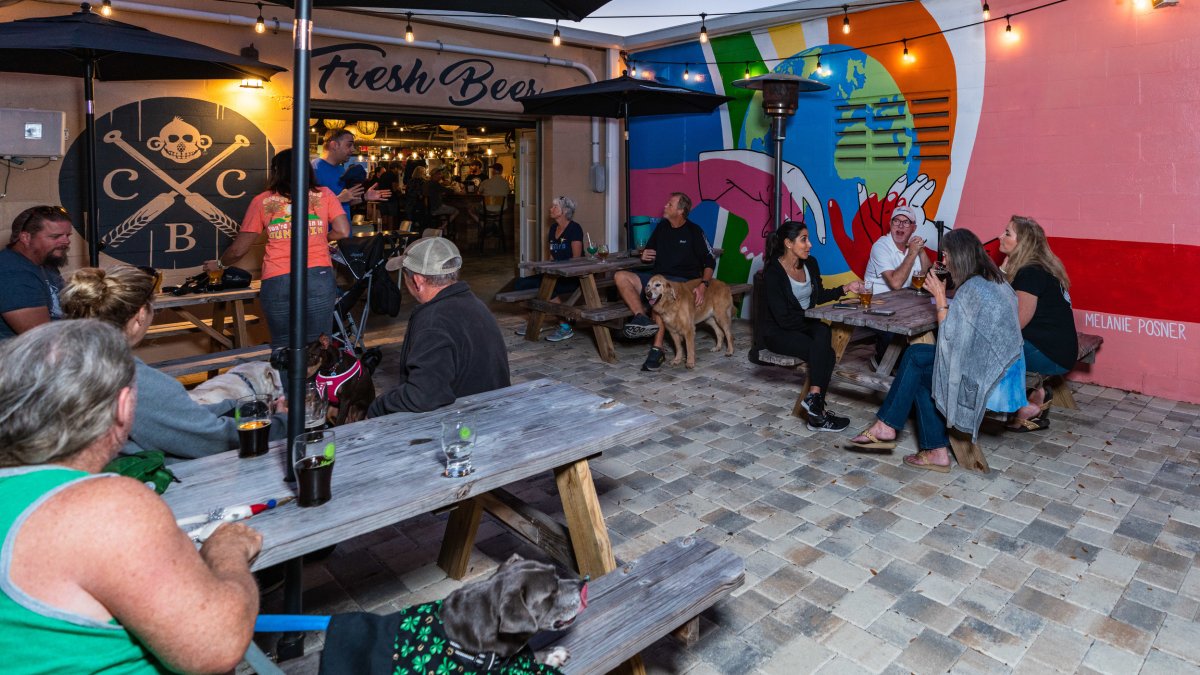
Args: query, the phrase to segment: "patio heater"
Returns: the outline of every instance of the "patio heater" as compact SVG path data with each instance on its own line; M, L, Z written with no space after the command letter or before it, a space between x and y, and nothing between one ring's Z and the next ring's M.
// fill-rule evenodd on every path
M828 85L796 75L769 73L764 75L738 80L733 83L736 87L762 91L762 105L765 114L773 118L774 158L773 221L764 233L764 237L779 226L782 221L782 160L783 144L786 137L786 120L795 114L798 108L798 97L801 92L815 92L829 89Z

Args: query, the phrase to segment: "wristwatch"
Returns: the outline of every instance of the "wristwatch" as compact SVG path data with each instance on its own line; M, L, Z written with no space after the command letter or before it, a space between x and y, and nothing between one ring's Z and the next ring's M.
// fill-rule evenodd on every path
M702 280L701 282L706 288L710 286L711 284L711 280Z

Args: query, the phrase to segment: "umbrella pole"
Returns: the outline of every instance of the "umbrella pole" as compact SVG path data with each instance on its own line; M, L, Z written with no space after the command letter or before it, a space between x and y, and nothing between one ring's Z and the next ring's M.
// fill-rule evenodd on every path
M86 184L85 205L85 235L88 247L89 267L99 267L99 240L98 201L96 187L97 176L96 161L96 138L94 112L94 61L88 60L85 64L84 86L85 108L85 180Z
M293 439L303 433L305 420L304 409L307 363L306 337L307 329L306 305L309 185L308 147L309 81L312 26L311 17L311 0L296 0L295 5L293 88L292 181L292 240L289 299L291 315L289 343L289 378L287 395L289 402L287 443L286 481L295 482ZM302 614L302 558L298 557L286 563L285 598L285 613ZM277 646L277 654L281 660L303 656L303 633L284 633Z
M627 237L626 248L632 251L633 247L631 221L631 207L630 176L631 168L629 119L628 110L628 101L622 101L622 116L624 120L624 154L625 170L624 174L625 209L624 220Z

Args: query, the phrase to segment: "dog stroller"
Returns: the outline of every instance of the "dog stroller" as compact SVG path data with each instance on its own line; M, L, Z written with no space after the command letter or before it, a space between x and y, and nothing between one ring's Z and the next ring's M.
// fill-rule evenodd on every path
M364 350L364 338L370 313L374 312L395 317L400 313L401 293L396 283L385 268L386 261L401 251L406 240L400 235L381 233L363 237L351 237L340 240L331 257L344 268L354 282L340 294L334 310L335 337L360 358ZM361 299L364 303L356 318L355 308Z

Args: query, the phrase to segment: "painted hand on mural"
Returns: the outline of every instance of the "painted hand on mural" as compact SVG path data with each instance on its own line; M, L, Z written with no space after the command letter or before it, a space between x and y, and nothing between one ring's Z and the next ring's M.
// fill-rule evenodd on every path
M864 184L858 184L859 207L852 221L851 234L847 234L841 224L845 222L840 204L830 199L827 205L835 240L850 269L858 274L862 275L870 258L871 247L878 238L886 236L889 230L892 211L899 205L909 205L917 215L917 227L913 236L922 238L930 245L935 246L938 239L936 225L927 218L924 205L936 189L936 181L921 173L910 185L906 175L901 175L894 181L885 198L881 200L876 192L868 194Z
M765 239L771 228L773 217L774 158L766 154L749 150L722 150L699 153L698 178L701 199L715 202L722 208L744 219L749 224L749 232L740 247L741 253L748 259L760 256L765 252ZM783 205L782 214L785 219L805 221L804 203L807 202L814 216L808 227L818 242L825 243L827 235L825 216L815 191L800 167L783 161Z

